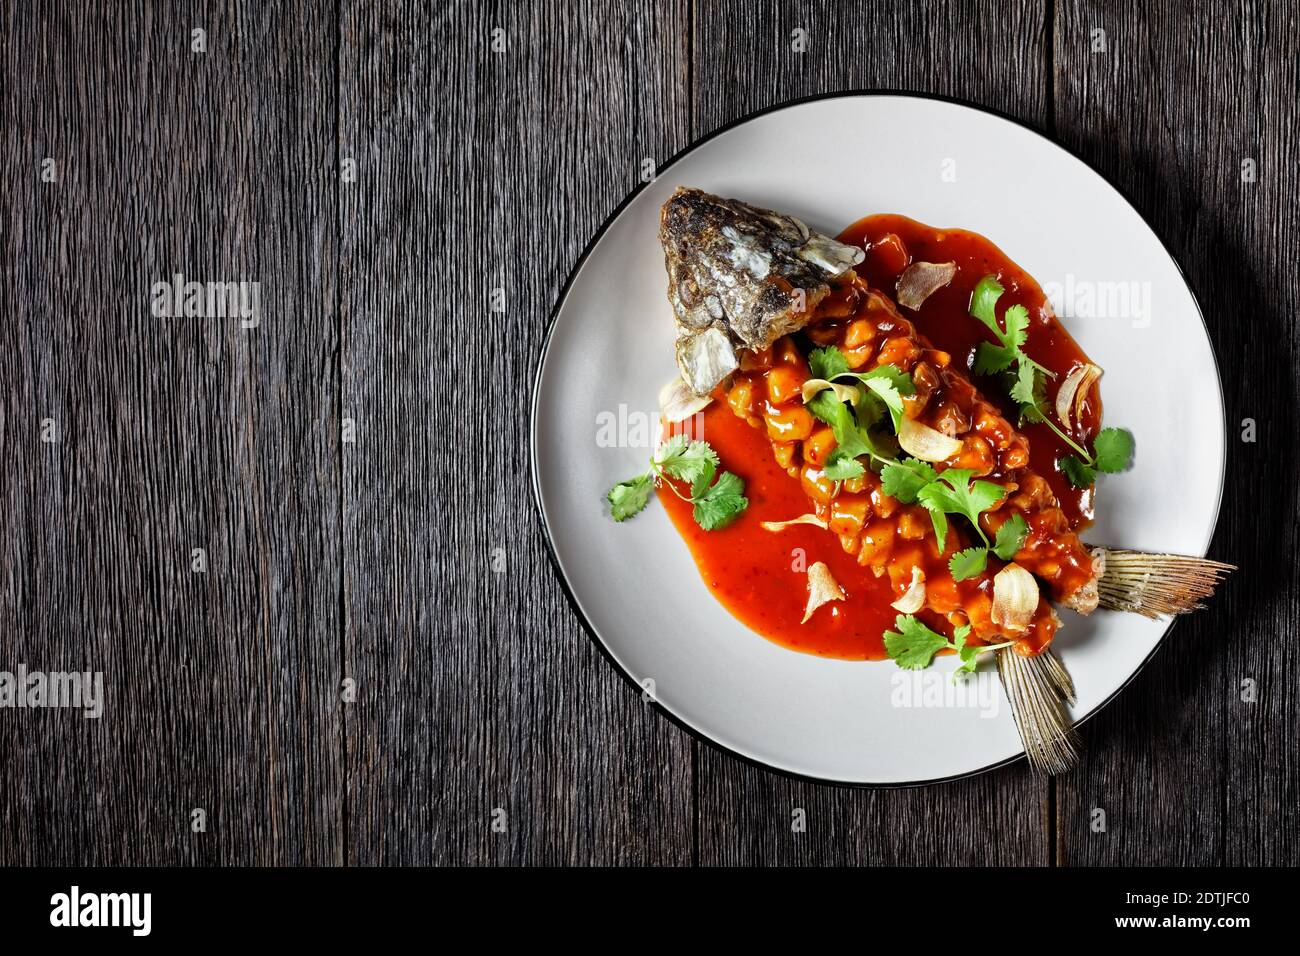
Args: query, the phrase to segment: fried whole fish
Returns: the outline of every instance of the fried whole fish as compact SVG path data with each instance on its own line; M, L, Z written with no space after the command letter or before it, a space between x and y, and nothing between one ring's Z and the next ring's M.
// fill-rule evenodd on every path
M676 358L683 380L698 397L706 395L738 367L737 350L758 351L804 326L835 283L846 278L854 266L864 259L864 251L812 231L797 218L681 186L662 208L659 234L669 278L668 294L677 328Z
M892 607L910 613L921 609L969 624L984 643L1010 637L1016 645L996 650L998 670L1032 767L1046 773L1061 773L1075 762L1078 747L1068 706L1075 702L1072 681L1049 645L1060 622L1048 602L1055 601L1085 614L1100 606L1155 617L1198 609L1233 566L1200 558L1089 548L1069 529L1047 482L1030 471L1027 439L997 413L963 372L950 366L880 290L868 288L852 269L866 257L864 251L814 232L792 216L680 187L662 208L660 232L677 335L676 354L684 385L696 395L723 394L735 413L768 433L778 465L800 477L816 511L777 525L819 523L877 574L888 573L899 597ZM831 428L821 426L805 408L809 363L789 335L800 330L817 345L835 345L855 372L891 365L910 376L915 391L905 402L904 426L915 423L953 445L951 457L925 459L1002 483L1009 491L1003 502L981 514L980 525L990 537L1011 512L1023 516L1031 530L1007 569L1046 586L1046 595L1030 594L1032 617L1015 625L997 614L998 586L991 572L963 579L960 589L948 568L949 558L970 538L955 531L939 549L918 506L903 507L885 492L872 470L845 482L826 479L823 469L836 444ZM929 574L916 574L917 554L924 552Z

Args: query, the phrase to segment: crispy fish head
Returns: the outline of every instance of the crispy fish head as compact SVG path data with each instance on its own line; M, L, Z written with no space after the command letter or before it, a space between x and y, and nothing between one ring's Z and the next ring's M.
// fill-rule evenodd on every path
M660 237L669 279L668 295L678 332L676 355L683 379L697 395L705 395L737 368L737 349L758 350L803 327L835 281L864 259L864 251L811 231L799 219L681 186L661 209Z

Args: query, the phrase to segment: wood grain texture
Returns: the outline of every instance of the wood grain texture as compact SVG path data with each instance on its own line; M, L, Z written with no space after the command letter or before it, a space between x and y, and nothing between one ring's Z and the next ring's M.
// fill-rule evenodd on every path
M686 144L685 4L592 4L567 12L552 4L461 4L343 5L340 152L358 161L358 181L342 188L343 413L357 420L357 441L346 449L344 522L348 672L357 679L360 699L348 709L349 860L356 863L686 863L692 850L690 739L641 703L584 635L552 571L532 508L526 439L531 384L551 308L585 244L637 179L642 157L660 160ZM492 310L492 289L503 289L504 311ZM493 31L500 28L504 51L492 51Z
M694 135L699 137L744 114L799 97L852 89L897 89L959 97L1006 112L1033 125L1044 127L1047 119L1045 5L1034 2L879 2L838 3L833 0L806 3L706 0L695 4L692 40ZM794 52L795 30L802 30L805 52Z
M98 722L68 711L0 711L0 865L154 863L1297 864L1295 641L1300 612L1294 438L1297 422L1296 25L1281 6L1058 3L741 3L736 0L601 1L570 10L546 2L95 4L43 10L0 2L0 317L0 655L0 668L104 671L107 704ZM961 96L1052 132L1122 186L1182 263L1202 303L1221 366L1229 424L1229 490L1214 553L1248 568L1207 611L1185 622L1134 684L1084 729L1086 759L1077 774L1049 786L1020 766L920 791L854 791L798 782L739 762L693 740L639 700L583 634L561 591L531 507L525 438L532 375L550 310L582 249L642 172L732 119L795 97L850 88L894 88ZM234 319L152 317L149 285L178 272L200 280L261 281L262 325L245 331ZM1238 442L1244 417L1257 421L1258 443ZM208 811L207 833L188 829L194 807ZM190 571L194 547L207 549L208 573ZM207 53L191 52L192 28L207 30ZM356 701L339 704L342 679L355 681ZM1106 832L1091 831L1092 808L1107 811ZM1258 180L1242 183L1242 159L1256 160ZM57 182L40 180L44 158L54 158ZM794 29L806 30L807 52L790 49ZM1098 26L1109 49L1091 52Z
M336 701L339 650L338 451L330 413L336 392L334 319L333 48L330 6L274 3L245 7L6 5L0 27L4 176L0 177L4 262L0 390L0 555L0 669L103 671L106 704L99 721L69 710L0 710L0 864L325 864L342 859L339 822L342 775ZM150 284L176 273L202 281L261 281L261 325L245 330L236 318L154 318ZM207 53L191 52L191 28L207 30ZM193 548L206 549L208 572L191 572ZM207 832L190 830L194 807L207 811ZM54 159L57 181L41 181L42 160ZM40 440L47 418L58 441Z
M1082 767L1060 785L1060 862L1071 864L1279 865L1300 863L1296 834L1300 803L1295 755L1300 711L1292 686L1298 660L1294 636L1300 623L1300 566L1296 563L1297 539L1297 311L1300 307L1295 160L1300 112L1296 55L1300 27L1287 9L1269 4L1218 3L1195 8L1166 4L1060 4L1055 31L1055 106L1059 137L1123 189L1177 257L1198 297L1220 365L1227 420L1227 469L1224 505L1211 554L1243 567L1208 609L1178 623L1165 646L1131 686L1083 731L1088 750ZM1243 182L1242 162L1249 157L1258 167L1256 182ZM1247 417L1257 422L1258 442L1240 440ZM1257 702L1242 701L1244 679L1257 682ZM1106 811L1106 832L1095 832L1091 822L1097 808ZM1093 52L1093 29L1105 30L1106 52Z
M891 88L960 96L1010 113L1040 128L1047 122L1045 10L1040 4L755 4L728 1L697 4L692 42L696 135L702 135L744 114L804 95L855 88ZM851 790L794 781L742 763L702 744L699 752L700 862L707 864L1045 864L1050 860L1049 787L1022 766L968 780L913 790ZM792 832L794 810L803 809L806 831ZM795 29L804 31L806 52L792 50ZM1001 25L994 35L984 29L992 21ZM846 210L846 222L865 212Z

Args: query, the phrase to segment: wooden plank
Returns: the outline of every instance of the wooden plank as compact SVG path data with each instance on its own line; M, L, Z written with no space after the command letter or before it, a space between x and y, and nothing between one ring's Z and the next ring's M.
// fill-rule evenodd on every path
M255 8L7 5L0 32L5 177L0 179L4 260L0 346L9 370L0 377L0 568L1 670L102 671L105 706L98 721L69 710L0 710L0 864L318 864L341 860L341 733L335 713L339 654L335 328L332 311L334 75L331 3L268 3ZM198 281L260 282L261 325L245 329L238 318L152 316L151 284L178 273ZM206 29L206 53L190 49L194 27ZM206 549L207 573L192 572L194 548ZM206 833L191 830L193 809L206 811ZM43 159L54 160L55 182L41 181ZM58 440L40 440L46 419Z
M693 67L694 136L701 136L740 116L790 99L842 90L885 88L953 96L995 108L1042 128L1047 124L1045 9L1041 3L946 3L931 1L903 5L877 1L848 5L824 2L794 5L772 0L757 4L736 0L711 0L696 4L692 45ZM795 30L802 30L806 52L794 52Z
M1294 175L1300 108L1295 95L1300 27L1284 8L1252 3L1222 3L1190 10L1174 2L1144 5L1060 3L1056 31L1056 112L1062 139L1125 191L1179 260L1202 306L1220 365L1228 422L1226 495L1212 554L1244 568L1207 610L1178 623L1165 646L1132 686L1085 730L1088 759L1060 791L1061 861L1081 864L1294 865L1300 858L1295 836L1300 805L1295 753L1300 707L1289 687L1297 663L1294 636L1300 623L1300 572L1296 523L1297 329L1300 283L1293 265L1300 255ZM1258 442L1241 441L1246 418L1257 422ZM1256 681L1257 702L1243 702L1243 680ZM1106 50L1093 52L1093 29L1105 30ZM1245 159L1256 162L1256 181L1242 181ZM1105 811L1105 833L1091 826L1097 808Z
M577 13L461 2L432 14L344 6L335 76L335 7L316 3L107 12L0 10L4 160L0 348L12 364L0 381L0 618L7 668L103 671L107 706L97 722L68 711L0 711L0 863L690 862L695 782L699 784L698 858L704 863L1297 863L1296 698L1286 692L1299 609L1295 514L1296 218L1288 159L1295 151L1296 26L1279 10L1241 2L1201 12L1088 4L865 6L705 3L609 5ZM921 791L849 791L789 781L697 745L639 703L582 635L552 575L530 507L523 452L465 458L449 435L519 434L545 317L581 247L636 180L641 157L663 160L695 137L750 111L813 92L875 85L973 98L1051 130L1128 192L1187 269L1219 353L1230 427L1228 494L1215 552L1251 569L1205 613L1187 621L1134 685L1085 729L1085 764L1053 792L1018 768ZM263 323L245 331L236 320L150 316L149 285L176 272L201 280L261 281ZM358 682L344 735L336 691L341 673ZM436 320L458 322L455 348L434 336ZM339 184L338 158L357 160L357 182ZM207 549L207 576L190 571L191 547ZM207 29L208 53L189 50L193 27ZM1243 418L1257 421L1258 443L1239 443ZM192 808L208 811L207 833L189 831ZM354 419L356 443L339 443L340 419ZM1091 52L1092 28L1107 30L1108 51ZM1092 808L1107 810L1107 832L1091 832ZM794 28L807 30L807 53L789 50ZM506 289L506 312L489 308L491 288ZM495 26L506 30L507 52L490 53ZM483 519L520 511L522 529ZM792 809L805 810L808 831L791 833ZM494 807L506 810L506 833L490 831ZM1256 160L1257 181L1241 182L1244 158ZM56 182L41 182L44 158L55 160ZM1240 699L1246 678L1257 682L1257 702ZM59 440L40 441L48 418Z
M1035 125L1047 125L1045 10L1040 4L868 4L760 5L731 0L697 4L692 44L696 136L752 111L805 95L852 88L892 88L958 96L1005 111ZM1051 858L1048 784L1033 778L1023 765L964 781L916 790L849 790L793 781L746 765L703 745L699 750L700 862L720 864L785 863L816 864L1043 864ZM806 53L792 51L793 30L805 30ZM804 809L805 832L792 832L792 814ZM867 210L845 210L847 222Z
M575 12L540 3L507 5L447 4L419 12L402 3L342 5L340 155L357 161L357 181L342 188L343 415L356 421L356 443L346 445L344 523L348 674L357 680L359 700L348 708L349 860L355 863L683 863L691 858L690 739L641 703L582 633L551 568L532 506L526 453L530 387L549 312L582 248L637 180L642 156L661 160L686 144L686 5L595 3ZM505 312L492 311L492 289L504 289ZM491 49L497 27L506 49Z

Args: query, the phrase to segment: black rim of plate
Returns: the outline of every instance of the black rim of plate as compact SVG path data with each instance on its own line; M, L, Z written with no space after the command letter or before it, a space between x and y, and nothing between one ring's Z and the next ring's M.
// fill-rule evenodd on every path
M1224 442L1227 446L1227 420L1220 372L1205 317L1185 269L1128 194L1091 163L1044 132L1019 119L995 109L948 96L893 89L852 89L806 96L773 105L738 118L692 142L656 169L656 179L686 156L725 133L761 116L830 98L899 97L937 101L990 115L1024 128L1055 146L1090 170L1126 201L1152 234L1177 271L1194 304L1210 347L1220 401ZM650 184L642 183L629 192L606 218L574 264L551 311L533 379L529 421L530 467L534 510L545 540L547 555L569 605L590 640L621 677L640 695L644 688L621 665L585 615L560 564L542 502L537 462L536 426L541 377L559 315L571 289L588 258L620 215ZM911 781L877 783L818 777L767 764L718 742L656 701L650 702L655 711L689 734L692 738L752 767L804 782L857 789L904 789L946 783L975 777L1026 759L1024 752L969 771L947 776ZM1119 687L1072 725L1077 729L1102 710L1136 679L1161 649L1178 620L1171 618L1147 655ZM1219 475L1219 488L1209 545L1218 531L1226 466L1226 456Z

